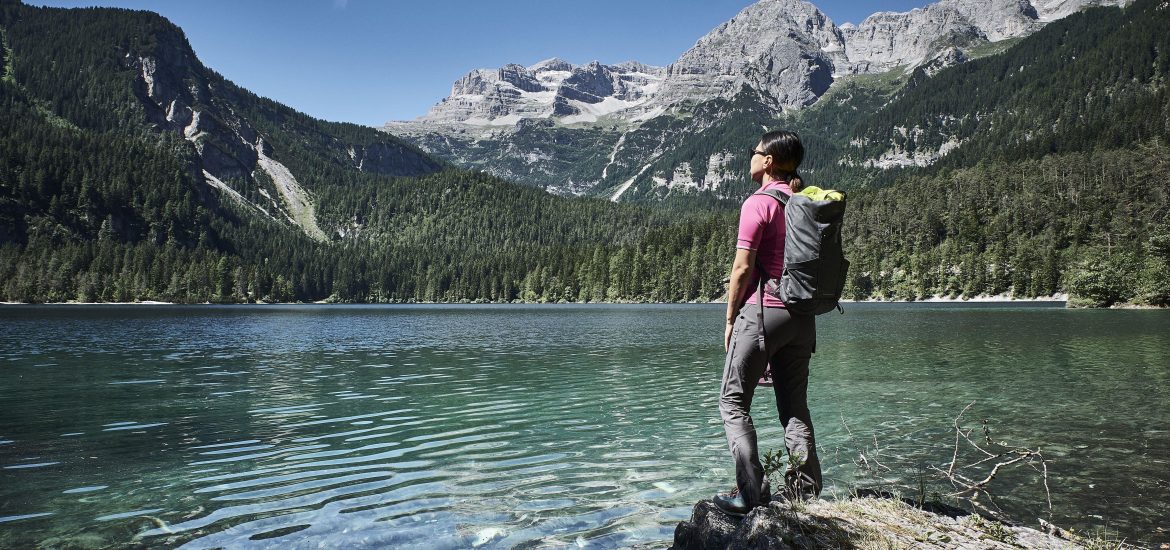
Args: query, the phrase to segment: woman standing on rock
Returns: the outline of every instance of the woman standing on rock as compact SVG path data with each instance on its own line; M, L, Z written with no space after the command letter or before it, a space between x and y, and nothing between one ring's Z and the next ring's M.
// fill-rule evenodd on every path
M811 498L821 491L821 473L807 400L809 363L816 344L815 319L812 315L792 316L780 300L766 292L761 298L758 289L759 265L766 273L780 275L784 266L785 222L783 205L777 200L760 192L775 189L786 195L799 191L804 186L796 172L804 156L804 149L797 134L786 131L766 133L751 151L751 178L760 185L756 193L746 199L741 208L736 255L731 272L725 332L726 357L719 403L720 412L736 470L736 491L715 496L714 503L727 513L740 515L771 500L770 488L759 459L756 431L750 414L753 392L770 364L779 416L785 431L785 445L790 457L790 467L785 476L785 495L794 498Z

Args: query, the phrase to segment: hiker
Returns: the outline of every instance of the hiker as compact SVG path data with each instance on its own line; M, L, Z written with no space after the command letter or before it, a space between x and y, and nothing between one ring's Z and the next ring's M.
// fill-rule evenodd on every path
M735 259L731 271L724 343L727 352L720 394L719 408L736 471L736 491L715 496L714 503L727 513L741 515L773 498L759 458L756 432L750 412L754 391L769 364L780 419L785 431L785 445L790 458L782 494L789 498L810 498L819 494L822 485L820 464L816 452L812 423L807 402L807 388L810 358L816 343L814 315L791 315L782 301L767 292L760 298L757 264L770 274L783 274L785 235L784 205L767 195L753 194L744 201L741 210ZM776 189L787 196L799 191L804 186L797 171L804 155L804 149L797 134L786 130L766 133L751 151L751 178L760 185L757 192ZM764 331L760 328L761 306Z

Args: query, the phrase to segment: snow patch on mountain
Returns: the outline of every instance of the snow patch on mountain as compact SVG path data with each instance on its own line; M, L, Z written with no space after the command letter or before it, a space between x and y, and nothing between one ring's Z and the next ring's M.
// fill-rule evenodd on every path
M632 101L625 101L611 97L606 97L599 102L594 104L589 104L570 100L570 104L580 112L574 115L569 115L561 118L561 122L565 124L571 124L585 122L596 122L602 117L623 111L638 106L642 102Z

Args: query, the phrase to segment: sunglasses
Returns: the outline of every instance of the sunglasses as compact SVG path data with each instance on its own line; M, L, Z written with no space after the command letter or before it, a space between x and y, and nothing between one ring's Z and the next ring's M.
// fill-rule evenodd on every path
M759 155L764 156L768 156L767 153L761 151L755 150L755 148L751 149L751 156Z

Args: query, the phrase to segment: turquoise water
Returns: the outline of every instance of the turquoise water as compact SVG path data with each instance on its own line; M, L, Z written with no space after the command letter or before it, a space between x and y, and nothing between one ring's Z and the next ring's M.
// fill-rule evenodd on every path
M349 548L663 547L696 501L734 485L715 401L720 378L722 305L667 306L8 306L0 308L0 547ZM999 475L980 502L1031 526L1039 516L1064 526L1147 542L1165 540L1170 503L1170 311L1091 311L997 305L857 304L845 314L821 317L810 394L829 495L864 486L947 493L950 488L934 471L952 460L955 416L970 404L963 423L977 439L984 419L996 440L1043 451L1053 507L1049 513L1041 470L1022 465ZM771 402L757 398L755 408L764 448L783 442Z

